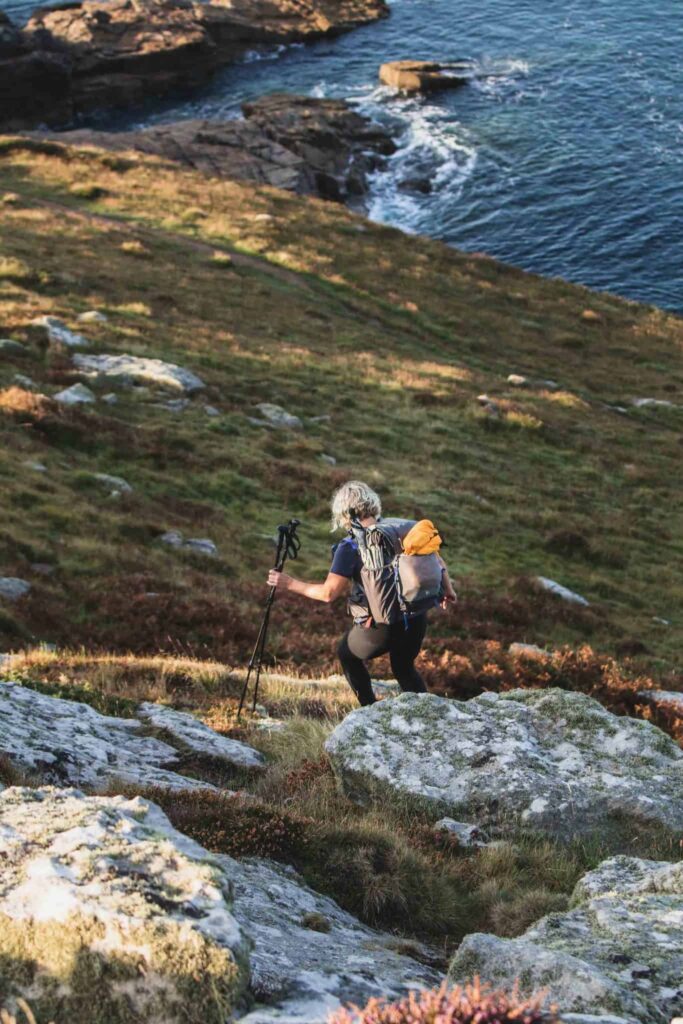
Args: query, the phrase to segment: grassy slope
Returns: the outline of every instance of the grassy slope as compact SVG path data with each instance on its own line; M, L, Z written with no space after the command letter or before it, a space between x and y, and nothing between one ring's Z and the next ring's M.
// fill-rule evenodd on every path
M604 407L639 395L681 400L683 322L654 309L519 271L366 222L340 207L181 172L147 158L122 159L5 142L0 159L0 188L19 197L2 205L1 335L28 340L30 319L47 312L74 325L77 313L94 307L107 313L108 323L83 326L96 351L138 353L172 360L198 372L210 387L179 414L155 406L159 396L120 393L119 403L67 415L22 413L25 398L11 395L0 421L3 524L0 530L0 573L31 579L35 591L22 604L0 608L0 648L38 639L130 649L179 649L242 658L253 637L251 617L263 595L260 580L272 556L265 538L284 517L297 514L305 523L302 574L324 572L330 551L325 504L334 485L350 476L366 477L383 492L388 512L434 517L448 537L448 558L462 583L463 610L442 633L456 642L470 635L560 643L590 637L592 645L609 651L624 637L644 641L653 667L667 670L680 650L683 542L680 464L683 410L644 409L621 415ZM327 663L340 616L334 610L293 605L278 612L273 650L313 670ZM48 396L73 380L67 359L35 350L33 359L0 359L0 387L9 387L16 372L29 373ZM248 424L253 404L270 399L305 418L330 413L330 423L309 424L303 433L274 433ZM591 611L570 614L553 599L535 599L522 579L539 573L555 578L591 599ZM218 562L199 561L159 546L154 537L171 527L216 540L222 555ZM112 501L86 474L99 471L125 476L135 488L133 495ZM557 380L562 391L512 389L505 382L510 372ZM482 391L508 402L504 419L491 423L475 402ZM34 562L53 562L57 572L44 578L29 567ZM22 466L36 458L49 466L45 475ZM221 418L208 418L203 401L219 406ZM213 257L215 249L234 253L230 265ZM338 467L324 465L320 453L335 455Z

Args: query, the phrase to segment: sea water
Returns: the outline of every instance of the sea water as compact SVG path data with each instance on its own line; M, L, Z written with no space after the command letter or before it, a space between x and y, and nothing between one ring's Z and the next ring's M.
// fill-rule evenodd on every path
M202 93L121 116L98 118L99 127L124 128L188 117L234 118L242 101L276 90L350 99L371 116L389 125L400 146L385 170L373 179L367 211L374 219L441 239L465 250L486 252L523 268L683 311L683 2L673 0L393 0L390 18L332 40L280 49L223 70ZM377 84L380 63L403 58L447 60L466 59L474 75L468 86L428 97L402 98ZM429 182L429 193L410 191L408 181L417 178Z

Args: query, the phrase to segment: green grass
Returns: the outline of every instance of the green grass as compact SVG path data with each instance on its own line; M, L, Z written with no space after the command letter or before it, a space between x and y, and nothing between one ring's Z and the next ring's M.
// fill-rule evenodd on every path
M486 635L554 644L582 642L610 652L624 638L642 641L650 671L670 671L680 652L683 542L680 461L683 411L651 408L618 413L607 407L640 396L677 399L683 386L681 321L664 312L554 280L546 280L418 238L372 224L357 232L358 218L341 207L167 169L142 156L122 161L5 139L0 164L0 188L20 197L3 210L3 259L31 268L33 276L0 278L4 334L34 344L29 373L48 396L72 380L67 359L37 348L29 320L48 312L75 326L77 313L96 307L109 321L79 326L98 351L130 352L168 359L196 371L207 383L205 399L222 411L219 419L207 417L199 397L181 414L158 408L159 394L120 392L118 404L37 420L1 415L0 477L6 514L0 533L0 571L32 579L34 594L0 619L0 645L18 647L29 637L120 650L167 651L238 661L248 652L272 550L267 540L278 522L293 514L304 520L301 574L318 577L328 566L327 498L346 476L365 477L383 492L387 511L435 518L448 539L447 557L462 586L463 609L442 636ZM300 604L276 612L271 650L279 659L312 671L332 664L334 613ZM538 574L553 577L591 600L591 612L575 616L552 598L523 614L518 580ZM274 433L247 422L255 402L274 401L304 418L329 413L331 421L308 425L302 433ZM161 547L154 538L168 528L215 539L222 556L213 563ZM123 475L135 489L117 502L78 483L91 471ZM558 380L561 392L513 388L505 380L510 372ZM562 529L585 537L584 555L553 549L550 539ZM499 421L482 416L476 397L484 391L502 404ZM498 599L518 602L515 624L501 621ZM27 367L2 360L0 387ZM54 564L53 576L36 577L30 566L38 560ZM31 458L49 465L41 477L21 464ZM84 199L83 184L95 181L100 193ZM336 468L320 461L322 452L337 457Z

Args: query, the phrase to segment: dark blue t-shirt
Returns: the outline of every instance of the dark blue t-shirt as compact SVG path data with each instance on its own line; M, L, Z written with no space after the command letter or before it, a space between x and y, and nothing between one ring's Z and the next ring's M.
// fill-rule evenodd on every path
M362 561L357 542L352 537L347 537L332 549L333 557L329 572L360 582L361 575Z

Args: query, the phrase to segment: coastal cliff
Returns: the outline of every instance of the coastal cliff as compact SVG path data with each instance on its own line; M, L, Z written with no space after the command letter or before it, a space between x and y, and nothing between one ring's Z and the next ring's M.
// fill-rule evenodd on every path
M192 3L182 0L114 0L106 4L88 0L37 10L21 30L0 13L0 130L18 130L43 125L62 126L78 115L102 107L130 106L143 100L203 85L216 70L256 50L338 34L388 15L385 0L239 0L233 3Z

